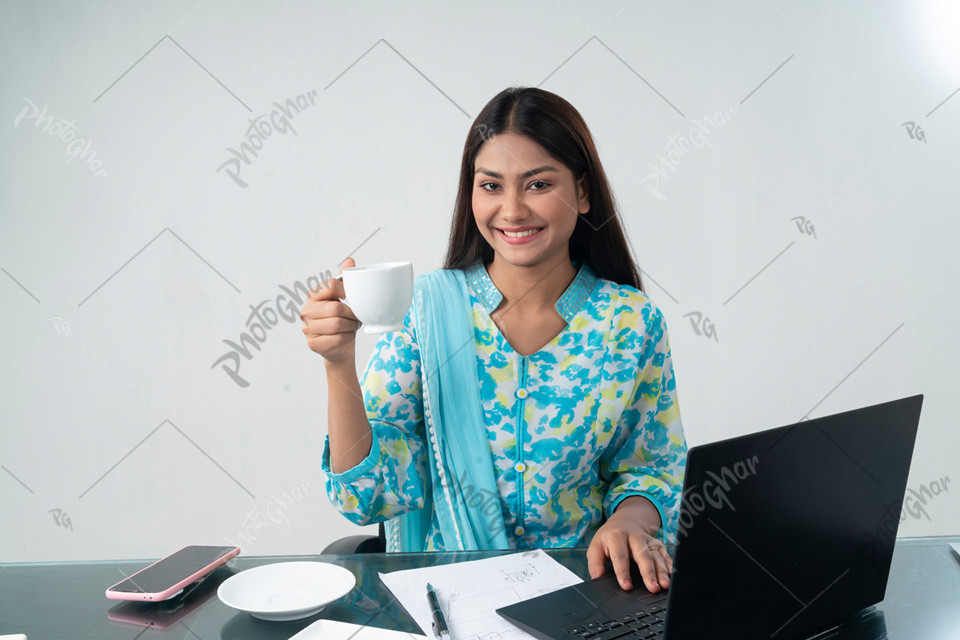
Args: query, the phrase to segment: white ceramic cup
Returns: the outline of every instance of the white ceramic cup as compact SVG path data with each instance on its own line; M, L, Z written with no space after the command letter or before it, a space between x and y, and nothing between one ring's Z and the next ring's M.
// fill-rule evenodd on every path
M343 299L360 321L364 332L372 334L403 330L403 322L412 301L414 277L412 262L387 262L351 267L342 269L341 276L347 298Z

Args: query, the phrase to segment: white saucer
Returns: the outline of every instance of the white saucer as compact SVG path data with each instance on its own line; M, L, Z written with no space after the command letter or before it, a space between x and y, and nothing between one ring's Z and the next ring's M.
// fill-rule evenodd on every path
M348 593L356 585L356 579L352 572L342 567L323 562L298 561L271 564L255 567L241 572L225 580L218 588L218 596L223 603L233 608L247 612L260 619L271 621L289 621L311 616L320 611L324 606Z

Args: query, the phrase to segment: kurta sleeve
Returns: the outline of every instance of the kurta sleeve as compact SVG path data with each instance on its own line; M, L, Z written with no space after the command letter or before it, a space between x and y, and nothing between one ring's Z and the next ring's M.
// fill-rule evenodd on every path
M616 345L620 357L628 359L632 356L636 365L633 391L619 420L616 433L600 461L602 476L611 482L604 498L604 514L608 518L626 496L641 495L652 501L660 515L662 525L656 536L665 543L673 543L676 537L687 447L680 416L675 379L666 324L662 314L653 302L640 292L641 300L619 306L614 322Z
M359 525L377 523L422 507L424 503L423 479L426 474L426 458L419 350L413 328L413 306L404 318L404 329L380 335L361 380L366 416L372 428L372 442L369 454L353 468L335 474L330 467L329 435L325 439L321 467L326 477L326 491L333 505L349 520Z

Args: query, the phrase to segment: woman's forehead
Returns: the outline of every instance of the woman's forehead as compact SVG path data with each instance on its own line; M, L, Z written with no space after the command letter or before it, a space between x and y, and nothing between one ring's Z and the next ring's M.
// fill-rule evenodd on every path
M505 132L491 137L482 144L475 158L474 169L483 168L501 170L513 173L522 173L536 167L549 165L559 170L564 166L561 162L549 154L543 146L527 136L511 132Z

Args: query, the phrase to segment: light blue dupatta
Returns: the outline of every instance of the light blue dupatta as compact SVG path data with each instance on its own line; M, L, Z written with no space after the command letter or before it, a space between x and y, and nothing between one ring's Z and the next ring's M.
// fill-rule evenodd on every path
M463 270L440 269L417 277L414 292L414 316L421 361L422 392L428 454L428 474L424 481L424 508L388 521L388 551L423 551L434 511L439 522L444 548L449 550L508 549L508 544L481 405L474 342L474 330L470 299Z

